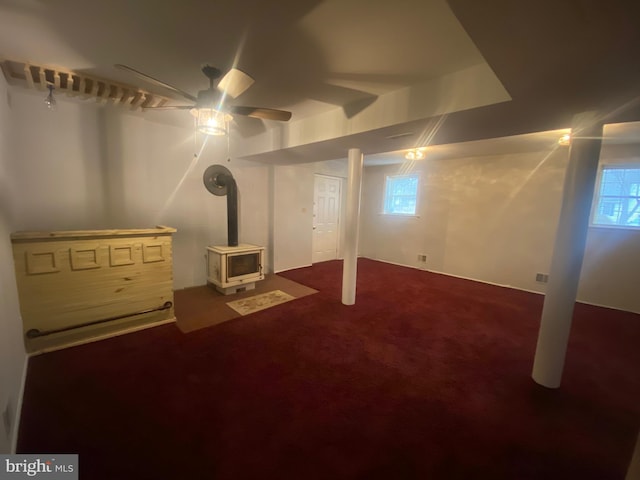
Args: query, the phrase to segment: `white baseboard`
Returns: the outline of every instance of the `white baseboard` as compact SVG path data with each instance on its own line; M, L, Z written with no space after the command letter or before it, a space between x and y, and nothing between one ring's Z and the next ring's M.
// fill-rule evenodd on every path
M590 302L578 299L577 302L580 303L592 306L610 309L625 312L640 314L640 311L628 310L618 307Z
M283 272L300 268L303 268L312 266L312 264L304 264L306 265L295 266L277 270L274 271L275 274Z
M381 262L428 272L471 281L517 290L540 295L544 296L545 292L528 289L511 285L501 284L484 280L463 276L435 270L431 270L415 266L402 264L400 263L369 257L362 257ZM600 304L579 299L576 299L576 302L592 306L633 313L640 313L632 310L626 310L622 308L608 305Z
M16 453L22 410L23 401L29 362L30 355L26 353L24 360L22 375L17 399L16 403L14 420L11 438L10 453L14 454Z
M426 270L430 272L443 275L451 277L482 283L495 286L517 290L540 295L545 295L545 293L538 291L515 286L506 284L502 284L494 282L458 275L440 271L432 270Z

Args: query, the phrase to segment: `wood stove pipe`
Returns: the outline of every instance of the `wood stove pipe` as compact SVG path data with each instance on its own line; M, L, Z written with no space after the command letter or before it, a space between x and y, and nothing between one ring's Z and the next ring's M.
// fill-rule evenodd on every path
M238 195L236 183L230 171L225 167L221 165L211 165L205 171L203 177L204 185L209 192L217 196L227 196L227 214L228 246L238 246Z
M219 184L226 187L227 191L227 216L228 238L228 246L238 246L238 209L237 186L233 176L226 174L219 174L216 179Z

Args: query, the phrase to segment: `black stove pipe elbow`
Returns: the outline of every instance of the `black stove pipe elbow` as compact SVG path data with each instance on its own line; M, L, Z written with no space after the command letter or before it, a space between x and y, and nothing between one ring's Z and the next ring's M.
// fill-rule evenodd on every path
M237 185L230 171L225 167L221 165L211 165L205 171L203 177L204 185L209 192L217 196L227 196L227 219L228 241L228 247L238 246L238 192Z

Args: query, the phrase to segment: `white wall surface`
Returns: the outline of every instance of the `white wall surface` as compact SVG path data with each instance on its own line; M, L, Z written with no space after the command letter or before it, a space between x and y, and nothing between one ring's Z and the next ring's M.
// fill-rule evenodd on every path
M225 139L209 140L197 159L193 155L202 143L202 137L195 146L193 130L149 120L149 116L128 113L120 108L59 100L55 111L47 111L40 96L14 89L11 117L17 149L11 159L12 181L16 194L10 198L15 217L10 230L51 230L125 228L148 228L159 224L178 228L174 238L174 287L178 288L206 284L206 245L227 243L226 198L213 196L204 188L202 177L204 171L210 164L219 163L228 167L236 179L239 189L239 225L241 242L268 246L268 178L266 166L233 160L227 163L227 148ZM185 112L166 112L168 116Z
M554 152L537 152L416 162L413 169L421 175L418 215L414 217L381 216L385 176L405 172L406 166L397 165L365 168L361 217L360 255L367 257L532 291L544 292L545 285L535 282L536 273L548 273L555 239L568 150L560 148ZM640 313L640 299L637 295L637 287L640 283L640 232L592 228L589 233L578 300ZM427 264L418 262L418 254L427 254Z
M347 177L347 165L346 160L340 160L285 166L273 166L273 224L274 268L275 272L311 265L312 261L313 210L315 174L323 174L343 178ZM343 223L340 228L340 242L342 245L344 234L344 228ZM344 207L345 203L343 198L341 218L344 219Z
M18 405L21 393L21 383L26 357L22 337L22 328L14 269L12 250L9 236L14 218L11 199L18 191L13 181L13 172L16 166L14 160L16 152L13 140L13 129L11 123L11 101L4 78L0 76L0 414L8 404L11 423L10 431L6 432L0 420L0 453L9 453L17 437Z
M225 139L211 139L196 159L194 153L202 142L196 148L192 129L156 122L149 114L132 114L112 106L96 106L94 102L74 102L60 99L54 112L43 107L42 95L14 88L11 121L15 135L16 153L11 157L12 181L16 194L9 199L14 216L10 230L54 230L151 227L159 224L178 228L174 238L174 287L179 288L204 284L206 280L205 250L207 245L227 244L226 199L209 194L202 184L202 174L209 165L216 163L225 165L232 171L239 188L239 237L241 242L263 245L269 250L273 240L273 264L264 265L267 271L279 271L311 264L314 174L318 173L346 178L346 159L293 166L272 166L233 159L227 163L227 148ZM185 112L165 112L166 115L181 115Z
M600 305L611 306L625 310L640 312L640 230L599 227L590 227L587 238L586 253L583 265L578 295L581 300ZM600 164L632 164L636 167L640 166L640 145L614 145L604 145L601 153Z

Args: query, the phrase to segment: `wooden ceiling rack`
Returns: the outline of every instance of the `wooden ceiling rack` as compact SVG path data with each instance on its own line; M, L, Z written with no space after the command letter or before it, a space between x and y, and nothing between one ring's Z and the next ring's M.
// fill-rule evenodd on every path
M110 103L130 108L134 110L149 107L158 107L166 104L171 98L160 95L132 86L97 77L87 75L58 67L38 65L32 63L9 60L1 60L0 66L8 83L12 85L19 85L32 89L46 91L49 85L54 86L56 92L63 92L69 96L84 99L93 99L102 104Z

